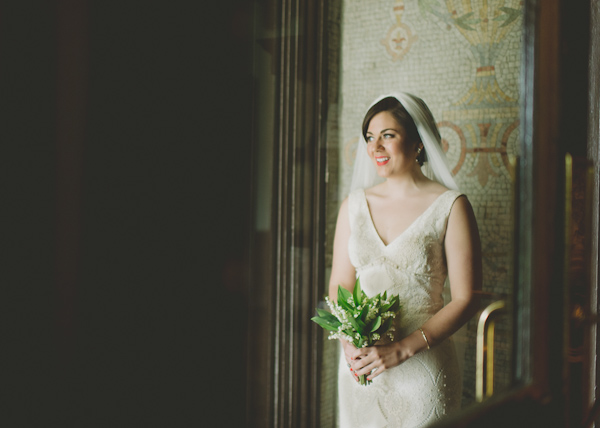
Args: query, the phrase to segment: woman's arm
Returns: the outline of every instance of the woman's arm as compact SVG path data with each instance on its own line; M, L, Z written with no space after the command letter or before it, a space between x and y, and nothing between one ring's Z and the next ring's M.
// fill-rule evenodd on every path
M470 319L477 312L479 304L478 293L481 289L482 281L481 247L478 229L472 208L467 198L461 195L455 202L449 218L445 241L445 249L451 293L451 301L433 317L422 326L431 346L441 342L455 332Z
M339 211L334 238L332 265L332 270L329 285L329 296L332 301L337 301L338 289L338 284L352 292L354 287L356 274L354 266L351 264L348 252L348 245L350 234L350 230L348 210L348 199L345 199L342 203Z
M351 264L348 252L348 245L350 234L350 230L348 210L348 200L346 199L342 203L339 211L334 239L332 266L332 270L329 285L329 297L331 301L337 301L338 289L338 284L352 292L354 288L356 274L354 266ZM339 339L345 354L347 363L350 364L350 355L357 349L353 345L344 339Z
M354 360L353 367L358 375L369 374L373 369L377 368L376 372L368 378L374 378L386 369L396 366L417 353L434 346L453 334L475 314L478 309L477 291L481 290L482 275L480 238L473 210L467 198L463 196L456 200L451 211L448 222L445 240L445 248L451 294L451 301L418 329L400 341L387 345L358 349L350 357Z

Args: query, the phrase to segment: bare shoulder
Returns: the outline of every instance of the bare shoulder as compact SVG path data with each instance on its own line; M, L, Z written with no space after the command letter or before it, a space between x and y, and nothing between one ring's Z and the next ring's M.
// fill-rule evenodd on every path
M429 193L435 194L439 196L449 190L448 188L437 182L432 180L430 180L428 184L425 188L425 190Z
M478 234L477 229L477 224L474 212L471 204L466 195L462 194L456 198L452 206L449 217L449 232L456 230L468 230L470 234Z
M349 216L348 212L349 210L348 206L349 204L348 199L350 198L346 197L342 202L340 205L338 213L338 217L337 221L339 226L340 223L345 224L349 223Z
M463 215L467 215L469 216L474 215L472 206L466 195L460 194L455 200L452 207L451 213L457 213Z
M432 203L440 196L450 190L444 186L436 181L431 180L422 188L421 193L422 197L428 201L428 203Z

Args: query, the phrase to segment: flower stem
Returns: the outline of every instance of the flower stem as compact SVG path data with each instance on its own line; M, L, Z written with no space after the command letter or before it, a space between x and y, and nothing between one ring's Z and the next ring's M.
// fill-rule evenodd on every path
M360 385L366 386L372 383L372 381L367 379L367 375L360 375L359 377L359 381Z

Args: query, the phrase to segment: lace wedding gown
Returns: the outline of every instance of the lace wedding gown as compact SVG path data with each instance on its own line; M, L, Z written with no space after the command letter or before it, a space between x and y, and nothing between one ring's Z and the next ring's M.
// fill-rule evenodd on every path
M363 291L370 296L387 290L388 294L398 294L402 305L400 314L395 320L396 329L394 336L398 340L412 333L444 306L442 293L447 273L443 243L449 214L454 202L461 194L450 189L444 193L399 236L386 246L379 236L372 221L364 190L359 189L350 194L348 203L351 233L349 244L349 255L359 277ZM350 373L342 352L338 375L340 428L423 427L459 407L462 390L462 384L454 344L450 338L430 349L419 353L398 366L387 370L373 380L370 385L361 386Z

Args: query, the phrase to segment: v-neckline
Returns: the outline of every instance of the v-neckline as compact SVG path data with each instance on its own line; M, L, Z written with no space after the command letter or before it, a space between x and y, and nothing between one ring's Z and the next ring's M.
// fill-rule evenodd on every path
M390 246L398 240L420 220L425 214L429 212L436 203L440 200L442 196L451 191L452 190L448 189L437 197L415 220L397 236L387 244L384 241L378 231L373 220L371 212L368 201L366 195L366 193L363 189L363 198L368 216L369 217L372 228L380 243L386 248Z

